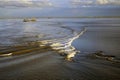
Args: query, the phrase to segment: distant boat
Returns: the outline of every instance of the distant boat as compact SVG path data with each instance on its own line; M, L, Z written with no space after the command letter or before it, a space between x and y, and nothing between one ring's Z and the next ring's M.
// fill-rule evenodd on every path
M22 20L24 21L22 22L36 22L38 20L35 18L27 18Z

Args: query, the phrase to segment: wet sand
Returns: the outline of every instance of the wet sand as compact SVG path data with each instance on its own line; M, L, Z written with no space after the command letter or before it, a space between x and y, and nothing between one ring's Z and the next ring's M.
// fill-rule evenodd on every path
M120 65L119 61L118 63L104 59L98 58L90 58L92 57L88 55L90 54L91 55L96 51L100 50L104 52L107 55L114 55L116 60L120 61L120 50L119 46L120 42L120 33L119 20L111 20L109 21L104 19L102 20L98 19L98 21L89 19L87 21L83 19L83 20L79 21L81 20L74 21L76 20L67 20L67 22L64 21L62 22L58 20L58 22L59 22L65 26L69 26L71 29L71 27L75 30L79 31L80 27L85 27L87 30L84 34L74 41L72 45L78 50L80 50L80 53L76 54L73 61L70 62L70 61L65 60L63 56L60 56L58 52L54 50L47 50L45 49L42 53L41 50L36 50L29 52L26 54L12 56L4 57L0 57L0 80L119 80L120 78L119 73L120 75ZM113 23L110 22L114 21L113 22Z

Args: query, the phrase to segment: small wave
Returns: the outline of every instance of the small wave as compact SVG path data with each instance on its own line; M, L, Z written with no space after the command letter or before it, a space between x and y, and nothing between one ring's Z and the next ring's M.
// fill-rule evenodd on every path
M7 54L1 54L0 56L4 57L5 56L10 56L14 53L9 53Z
M93 59L98 59L110 61L116 63L120 63L120 60L115 57L117 56L111 55L107 55L102 51L95 51L97 52L89 53L88 53L87 57Z

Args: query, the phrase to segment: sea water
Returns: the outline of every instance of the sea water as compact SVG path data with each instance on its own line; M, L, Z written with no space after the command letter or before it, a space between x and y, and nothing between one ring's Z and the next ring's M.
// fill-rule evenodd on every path
M0 74L1 72L0 79L2 80L6 79L13 80L32 80L36 79L49 80L84 80L109 80L119 80L120 68L119 64L120 58L120 50L119 46L120 36L120 19L118 18L114 18L113 16L119 16L119 10L118 8L114 9L106 9L108 8L96 10L98 9L96 9L92 11L93 8L85 9L80 8L82 9L67 9L68 11L65 10L63 14L61 16L60 12L58 15L54 16L54 9L48 9L52 12L53 16L49 18L38 17L36 22L23 22L23 18L20 18L22 17L11 19L8 15L9 19L3 18L5 19L0 19ZM106 58L102 57L101 58L97 57L91 57L93 53L97 52L95 51L103 51L105 55L111 55L115 56L113 60L107 60ZM18 15L22 16L27 17L38 15L35 17L37 17L43 14L41 13L42 14L37 13L38 9L34 9L34 14L28 14L26 10L25 14L19 15L22 14L18 11L14 11L21 14ZM73 59L71 62L69 59L65 59L66 54L71 57L73 57ZM86 15L90 13L91 13L89 16L99 16L94 18L92 17L90 18ZM78 17L78 12L82 16L87 16L87 17ZM113 18L108 17L108 18L102 16L106 16L108 15L113 17ZM68 15L64 13L68 13L70 12L72 13ZM65 15L65 16L61 18L58 17ZM30 9L27 11L29 12L32 10ZM48 14L43 11L45 13L44 16ZM12 16L16 13L14 13L10 15ZM73 14L77 14L76 16ZM60 11L63 10L62 8ZM74 15L71 17L69 16ZM5 10L8 11L10 10Z

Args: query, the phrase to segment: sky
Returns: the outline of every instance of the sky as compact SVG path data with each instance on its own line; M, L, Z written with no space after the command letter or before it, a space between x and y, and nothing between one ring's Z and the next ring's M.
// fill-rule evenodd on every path
M36 17L43 16L71 16L69 17L74 16L87 16L85 15L94 16L108 16L106 15L113 16L120 16L120 0L0 0L0 18L9 17L23 17L23 16L27 17L32 16ZM99 8L97 7L103 7L101 8L97 9ZM83 8L80 7L85 7ZM110 8L112 7L113 9Z
M120 4L120 0L0 0L0 7L65 7L69 6L67 7L76 6L87 6L90 5L88 6L103 5L111 5L111 6L115 5L119 6Z

